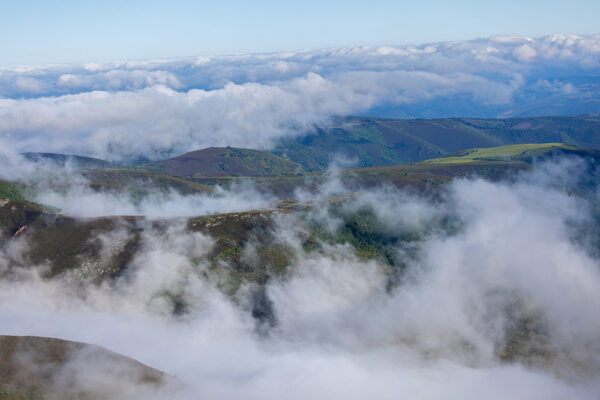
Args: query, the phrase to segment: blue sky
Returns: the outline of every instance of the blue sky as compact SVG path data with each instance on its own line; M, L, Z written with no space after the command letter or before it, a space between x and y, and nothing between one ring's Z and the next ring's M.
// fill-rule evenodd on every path
M337 0L321 1L306 0L301 2L260 0L195 1L178 0L164 1L141 0L117 1L112 0L94 1L0 0L0 65L40 64L166 58L196 55L213 55L267 52L340 46L377 45L395 45L452 40L463 40L502 34L512 34L538 37L552 33L592 34L599 32L600 2L583 0L561 1L468 1L456 2L428 0L422 2Z

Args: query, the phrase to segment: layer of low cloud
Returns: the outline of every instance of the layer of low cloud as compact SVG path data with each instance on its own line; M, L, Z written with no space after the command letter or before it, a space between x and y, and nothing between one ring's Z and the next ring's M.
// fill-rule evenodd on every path
M4 333L59 337L98 344L137 359L177 377L184 385L157 394L158 398L191 399L200 398L299 399L328 397L349 399L414 397L421 398L597 398L600 371L599 322L596 316L600 303L600 263L574 233L583 232L591 218L588 200L570 195L563 188L575 185L583 169L579 160L544 165L510 183L492 183L481 180L459 180L449 186L445 195L435 201L387 187L357 195L343 205L348 210L371 208L385 227L393 232L421 231L422 239L409 256L397 248L408 268L397 286L390 289L383 265L357 257L349 246L324 244L321 251L306 253L302 245L303 227L294 214L281 216L274 233L296 258L289 277L271 280L266 289L278 321L266 336L257 333L242 290L234 300L223 294L209 276L207 255L214 243L207 235L185 231L185 225L175 222L165 231L155 231L149 224L142 234L140 251L131 263L128 275L112 284L82 288L57 280L41 280L30 266L0 282L0 317ZM498 362L496 344L503 341L505 329L511 322L507 312L517 304L520 312L540 320L554 355L546 364L532 367L519 362L505 363ZM185 317L172 317L166 292L178 293L191 305ZM18 240L1 250L0 272L5 272L3 263L26 249L26 243ZM335 217L316 210L315 219L335 225ZM337 193L344 187L333 180L321 192ZM454 228L444 229L439 222L452 223Z
M0 68L0 140L3 146L18 151L48 151L76 153L116 159L140 155L155 157L165 152L178 153L205 147L227 145L267 149L278 139L301 134L315 125L327 124L331 116L361 113L403 117L488 116L548 113L568 114L597 111L600 59L600 37L555 35L538 39L519 37L497 37L466 42L437 43L419 46L340 48L261 55L196 58L117 63Z

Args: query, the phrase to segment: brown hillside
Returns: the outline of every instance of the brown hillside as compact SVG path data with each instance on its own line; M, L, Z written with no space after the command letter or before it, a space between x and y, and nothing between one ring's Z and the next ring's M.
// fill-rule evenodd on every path
M209 177L242 176L256 177L269 176L294 175L304 172L301 166L293 162L264 151L226 147L213 147L191 152L166 160L145 166L144 169L173 176L192 177Z
M42 399L110 399L128 392L142 390L152 392L157 390L165 381L165 374L134 360L94 345L51 338L24 336L0 336L0 398L25 400Z

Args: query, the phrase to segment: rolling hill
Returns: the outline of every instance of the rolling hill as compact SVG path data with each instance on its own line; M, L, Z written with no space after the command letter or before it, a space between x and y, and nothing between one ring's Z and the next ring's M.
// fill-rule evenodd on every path
M423 161L422 164L433 165L466 164L491 161L506 162L522 161L529 162L535 159L545 158L555 155L569 155L588 156L596 159L600 159L600 151L581 148L561 143L541 143L539 144L522 144L502 146L487 148L477 148L464 150L438 158Z
M520 144L561 143L574 146L600 150L600 113L588 115L492 119L454 118L421 120L415 119L387 119L367 117L348 117L335 119L332 126L318 128L294 138L280 141L271 151L265 151L228 147L213 147L190 152L172 158L135 167L139 171L204 180L213 178L234 177L265 177L288 176L324 170L333 162L340 159L348 161L353 167L374 167L413 163L444 156L467 149L495 147ZM103 160L88 157L50 153L22 153L26 158L33 161L48 160L62 166L70 165L78 169L119 169L126 171L122 167Z
M18 197L18 186L4 181L5 191L13 199L0 200L0 246L7 246L24 241L30 244L25 253L9 257L5 261L7 275L35 265L47 265L40 275L42 279L57 280L79 284L107 284L125 282L148 245L147 237L164 237L173 226L179 226L183 233L201 233L212 238L214 243L210 250L192 262L208 266L206 272L226 295L234 297L249 284L253 287L248 305L258 330L276 325L276 316L269 301L266 286L269 280L284 277L295 265L294 252L279 240L274 228L278 222L287 218L304 231L301 244L303 251L310 253L325 245L346 245L362 260L377 260L391 283L401 275L404 267L402 257L396 252L399 246L411 247L425 236L421 230L389 231L369 208L347 209L343 203L357 193L376 186L389 185L409 188L411 192L442 199L445 185L458 177L482 176L490 180L500 180L530 168L537 159L560 154L585 156L595 165L600 165L600 152L559 143L514 145L466 150L421 163L342 170L339 177L348 190L342 195L303 202L292 199L281 201L268 208L182 218L147 219L141 216L108 216L92 218L75 218L52 212ZM260 176L252 178L259 191L270 185L274 191L286 189L289 194L299 187L307 188L317 194L328 178L326 173L318 172L301 176ZM95 179L116 190L126 190L130 185L112 186L132 173L140 172L140 182L147 182L148 188L176 182L186 188L198 178L167 178L157 175L157 181L146 181L151 172L118 170L84 171L99 174ZM498 358L504 360L529 356L528 329L509 331L506 340L498 345ZM175 315L185 315L190 306L175 288L160 293ZM568 192L578 196L589 195L595 199L599 183L594 178L580 186L564 187ZM331 231L310 209L327 209L341 224ZM454 229L449 220L436 222L425 229ZM21 394L10 386L8 400ZM99 240L114 235L118 240Z
M294 162L265 151L227 147L213 147L191 152L166 160L140 167L145 170L174 176L187 177L208 177L239 176L258 177L267 176L296 175L304 172L304 168Z

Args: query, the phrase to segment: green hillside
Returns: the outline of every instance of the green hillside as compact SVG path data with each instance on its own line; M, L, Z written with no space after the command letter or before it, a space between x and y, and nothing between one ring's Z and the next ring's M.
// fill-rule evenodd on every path
M433 158L417 163L408 163L346 169L339 175L343 183L349 185L357 190L388 183L400 187L408 186L421 189L442 185L457 177L467 177L478 176L493 180L499 180L521 170L530 168L533 161L557 155L581 156L600 161L600 151L582 148L562 143L523 144L462 150L445 156ZM174 178L190 184L217 185L227 187L243 179L251 179L254 186L261 192L268 193L280 198L291 198L297 189L302 189L310 192L317 191L320 185L326 181L327 177L321 170L300 175L263 176L245 177L226 176L182 178Z
M273 153L300 164L309 171L315 171L323 169L337 157L341 157L356 161L355 166L360 167L382 166L421 161L442 156L466 149L494 147L506 145L532 143L563 143L575 146L600 150L600 114L577 116L488 119L455 118L426 120L408 119L401 120L364 117L339 118L332 127L316 129L308 134L281 142L273 149Z
M256 150L227 147L212 147L206 149L190 152L177 157L140 167L145 170L175 176L204 178L208 177L241 176L257 177L268 176L295 175L303 173L304 169L299 165L287 159L282 158L268 152Z
M486 161L522 161L537 157L554 153L577 153L583 151L588 151L577 147L560 143L542 143L540 144L522 144L485 148L478 148L465 150L442 157L423 161L422 164L441 164L445 165L450 164L462 164Z
M454 153L447 156L425 160L419 163L351 169L343 175L348 179L364 183L379 184L387 182L402 186L411 185L416 186L444 184L457 177L481 176L493 180L501 179L516 171L531 168L534 161L542 160L549 157L561 155L570 156L580 156L596 162L600 162L600 151L587 149L560 143L543 143L539 144L525 144L469 149Z
M270 152L230 147L213 147L191 152L169 159L139 166L137 170L178 177L192 178L200 180L229 177L266 177L289 176L324 170L335 160L347 160L355 167L374 167L413 163L445 156L467 149L477 149L521 144L563 143L568 145L600 150L600 113L591 115L492 119L455 118L422 120L416 119L386 119L366 117L353 117L337 118L329 128L321 127L292 139L281 140ZM119 169L117 165L96 158L48 153L23 153L29 160L50 160L60 165L70 165L80 169L96 170L105 169Z

